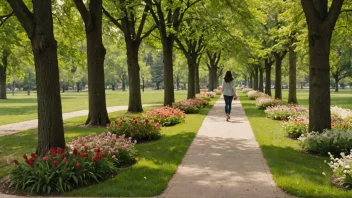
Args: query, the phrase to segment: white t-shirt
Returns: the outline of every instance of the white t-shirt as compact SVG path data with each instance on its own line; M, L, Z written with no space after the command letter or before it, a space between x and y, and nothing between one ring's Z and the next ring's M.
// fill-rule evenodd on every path
M225 80L223 80L222 85L222 94L228 96L234 96L236 93L236 89L235 85L234 80L231 81L227 83L226 84Z

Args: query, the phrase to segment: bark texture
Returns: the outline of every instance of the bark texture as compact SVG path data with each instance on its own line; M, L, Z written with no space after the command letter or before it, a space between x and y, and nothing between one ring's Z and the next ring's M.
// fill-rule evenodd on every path
M288 103L298 104L297 103L296 86L296 52L294 51L294 47L290 47L289 50L289 90Z
M344 0L333 0L330 8L328 12L328 0L321 0L317 1L311 0L300 0L305 14L308 27L309 51L310 58L309 73L309 131L314 131L321 132L325 129L331 129L330 97L330 68L329 61L331 37Z
M57 50L57 43L54 37L53 30L53 25L51 1L49 0L33 0L32 2L34 11L32 14L22 0L7 0L31 41L31 45L33 50L36 74L38 109L38 144L37 153L42 149L48 149L51 147L58 147L65 148L65 143L63 126L61 100L60 99L59 71L58 67Z
M266 76L265 83L266 81L265 86L265 93L269 95L270 97L271 95L271 70L272 64L275 62L268 59L265 59L264 63L265 65L265 72Z
M8 63L8 58L10 54L10 51L6 48L4 48L2 54L0 65L0 99L7 99L6 90L6 79L7 75L6 74Z
M209 75L209 83L208 90L211 91L212 91L218 87L218 70L220 69L219 66L219 62L221 58L221 51L217 52L213 52L207 51L206 53L208 58L207 67L208 67Z
M87 45L88 79L89 107L89 112L88 117L86 121L86 125L95 125L106 126L110 121L107 113L106 104L105 88L104 71L104 62L106 51L102 42L102 0L93 0L89 1L89 9L86 8L82 0L74 0L76 7L80 13L85 25L86 37Z

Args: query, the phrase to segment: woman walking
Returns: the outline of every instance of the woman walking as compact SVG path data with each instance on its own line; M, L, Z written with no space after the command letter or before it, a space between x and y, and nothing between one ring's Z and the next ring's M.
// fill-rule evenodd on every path
M227 71L223 80L222 85L222 93L225 101L225 105L226 121L229 121L230 118L232 101L233 99L237 99L236 89L235 85L234 80L230 71Z

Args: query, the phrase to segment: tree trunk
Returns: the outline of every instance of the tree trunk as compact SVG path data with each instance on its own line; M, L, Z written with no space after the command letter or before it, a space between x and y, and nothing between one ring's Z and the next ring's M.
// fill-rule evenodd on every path
M156 82L157 91L158 90L160 89L160 82Z
M62 109L60 95L59 74L57 52L57 43L54 37L53 30L53 24L51 2L50 0L42 0L38 1L33 1L33 5L35 26L33 28L33 34L30 38L34 56L36 75L38 109L38 144L37 153L41 151L41 149L48 149L52 147L58 147L65 148L64 130L63 128ZM16 14L17 10L13 7Z
M2 57L2 63L0 63L0 99L7 99L6 90L6 72L8 64L8 56L10 55L10 51L8 49L4 48L3 50Z
M281 71L282 61L279 53L274 53L275 61L275 98L280 99L282 99L281 80L282 81L281 77L282 73Z
M264 69L263 68L259 68L259 90L260 92L264 92L263 83L263 75Z
M247 75L244 76L245 82L245 86L248 86L248 79Z
M255 66L254 79L254 84L253 88L254 90L258 90L258 68L259 67Z
M199 66L196 62L195 69L195 92L196 94L200 93L200 87L199 72Z
M89 4L89 8L90 18L88 24L86 24L87 53L88 63L88 67L89 107L89 113L88 117L86 121L86 125L95 125L106 126L106 124L110 123L106 108L105 88L104 71L104 60L106 51L102 42L102 0L91 0Z
M335 82L335 92L338 92L339 90L339 85L338 87L339 79L337 74L335 75L334 73L333 75Z
M252 88L253 88L253 74L250 75L249 87Z
M140 81L140 77L139 73L140 71L140 67L138 61L139 41L134 41L130 38L132 37L125 36L127 55L128 72L129 82L129 99L128 112L141 112L143 111L141 99Z
M112 91L115 91L116 89L116 84L112 84L111 87L112 85Z
M77 88L77 92L81 91L80 90L80 83L76 83ZM88 88L89 90L89 87Z
M180 86L179 76L176 77L176 82L177 90L179 90Z
M297 104L296 86L296 52L294 51L294 47L291 46L289 49L289 90L288 103L292 103Z
M330 69L329 60L331 36L342 7L344 0L332 0L330 8L328 12L329 1L327 0L314 1L300 0L305 14L308 27L309 53L310 57L309 76L309 131L314 131L321 132L325 129L331 129L330 94Z
M270 97L271 95L271 65L267 59L265 61L265 69L266 77L265 81L266 79L265 88L265 93L269 95Z
M162 39L164 63L164 106L171 106L174 101L174 93L173 74L173 48L174 40L170 35L169 37L163 38Z
M187 59L188 65L188 84L187 99L194 98L195 98L196 92L195 88L196 78L195 80L196 72L196 63L194 59L190 58Z
M62 85L62 91L64 94L65 90L65 85Z

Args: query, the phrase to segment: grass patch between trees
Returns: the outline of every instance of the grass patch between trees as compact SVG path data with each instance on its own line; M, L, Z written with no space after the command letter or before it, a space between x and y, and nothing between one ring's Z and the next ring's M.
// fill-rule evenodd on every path
M274 179L279 187L290 194L302 197L352 197L352 191L349 191L334 187L330 183L330 178L332 174L330 167L324 163L324 160L329 161L329 158L325 157L316 156L302 152L301 148L298 141L288 138L282 128L282 122L273 120L266 118L263 110L258 110L253 101L248 99L246 95L241 93L240 97L242 105L250 122L253 131L267 161ZM332 101L338 101L343 95L333 94L332 97ZM348 106L343 102L342 108ZM321 173L326 172L326 177Z

